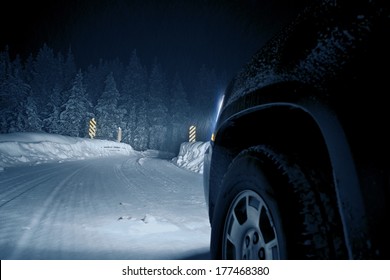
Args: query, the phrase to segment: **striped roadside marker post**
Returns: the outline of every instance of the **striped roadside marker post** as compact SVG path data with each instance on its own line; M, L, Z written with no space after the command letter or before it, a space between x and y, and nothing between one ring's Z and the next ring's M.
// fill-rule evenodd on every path
M89 123L89 135L92 140L96 135L96 120L93 118L92 118Z
M196 140L196 126L192 125L191 127L190 125L189 132L189 142L195 142Z

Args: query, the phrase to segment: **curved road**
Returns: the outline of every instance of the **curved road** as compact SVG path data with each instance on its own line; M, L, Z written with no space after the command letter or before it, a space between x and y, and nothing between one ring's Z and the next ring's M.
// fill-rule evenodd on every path
M202 185L202 175L179 168L167 160L137 154L133 156L122 156L45 164L33 166L12 167L0 172L0 259L207 259L210 231Z

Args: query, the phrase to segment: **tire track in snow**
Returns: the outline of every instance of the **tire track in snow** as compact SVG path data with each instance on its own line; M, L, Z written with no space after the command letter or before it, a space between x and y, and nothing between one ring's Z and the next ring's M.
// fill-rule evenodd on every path
M18 259L21 253L28 245L31 241L32 236L34 235L34 231L37 230L38 226L42 221L45 214L53 208L53 205L59 207L60 203L55 199L57 195L71 178L75 176L83 170L86 166L83 167L72 172L58 184L54 187L36 212L32 214L31 221L27 227L27 229L18 241L15 249L11 254L10 259ZM46 181L55 179L57 182L57 178L51 176L56 173L51 174L46 176Z
M149 210L149 214L156 215L164 219L168 216L167 221L184 230L193 229L204 223L199 218L199 207L206 209L206 205L203 192L202 179L201 175L190 171L181 169L166 159L142 157L135 161L131 160L123 163L118 173L120 173L120 178L126 182L137 191L138 195L142 195L142 199L148 202ZM125 172L127 169L142 174L147 180L148 186L139 187L143 184L142 180L129 181L129 174ZM176 215L171 214L179 209L184 209ZM196 187L196 181L200 183ZM205 209L205 217L208 215ZM192 212L192 216L186 216ZM186 213L186 215L182 215L179 213ZM164 196L159 195L164 192Z
M151 182L151 179L154 175L139 162L144 158L138 158L136 159L132 158L121 162L121 164L114 169L114 171L118 180L122 181L123 185L126 186L137 199L147 205L150 205L150 201L158 201L161 197L156 193L161 185L160 181L155 182Z
M23 182L24 187L18 190L24 193L5 205L0 213L2 224L0 231L0 259L129 259L174 258L193 248L206 248L208 244L208 224L206 208L192 203L192 196L199 197L204 193L198 189L201 185L199 174L192 174L185 170L181 170L169 162L159 159L148 158L138 161L139 155L70 162L59 164L49 172L48 166L35 167L25 174L38 186L32 188L22 175L15 174L20 179L6 181L16 186L18 180ZM168 189L176 189L177 193ZM161 174L162 180L157 179Z
M4 206L12 201L37 187L41 185L50 179L58 168L58 167L49 165L51 166L47 167L45 166L43 170L35 171L33 172L23 173L23 171L21 175L14 176L7 179L0 180L0 208ZM24 171L25 170L29 170L28 168L22 167Z

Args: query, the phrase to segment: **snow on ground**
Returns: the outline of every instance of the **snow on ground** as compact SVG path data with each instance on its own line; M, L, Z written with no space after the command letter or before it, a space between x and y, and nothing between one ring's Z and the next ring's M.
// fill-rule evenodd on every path
M204 154L209 146L209 142L185 142L181 144L180 149L178 156L171 160L178 166L192 171L197 172L202 174L203 172Z
M66 136L42 133L10 133L10 134L0 134L0 167L4 167L11 166L23 163L37 164L54 161L74 160L98 157L110 156L114 154L123 155L129 155L135 152L131 146L126 144L103 140L70 137Z
M77 138L66 136L42 133L12 133L8 134L0 134L0 172L6 167L22 164L37 164L56 161L61 162L67 160L75 160L116 155L128 155L136 153L130 145L104 140L81 138ZM181 144L179 153L176 158L172 153L152 150L142 151L142 155L148 157L155 157L169 159L171 158L173 163L178 166L198 173L203 173L203 164L204 154L209 146L209 142L185 142Z
M143 152L134 151L129 145L108 141L76 138L38 133L14 133L0 136L0 224L0 259L208 259L210 229L204 197L200 169L206 144L199 143L183 144L178 160L172 160L171 154L151 150ZM173 162L178 162L185 168L180 168Z

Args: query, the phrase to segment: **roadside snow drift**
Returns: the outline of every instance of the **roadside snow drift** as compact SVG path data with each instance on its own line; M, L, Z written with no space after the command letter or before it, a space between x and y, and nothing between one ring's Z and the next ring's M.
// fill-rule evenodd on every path
M172 162L178 166L196 172L203 174L204 158L204 154L211 143L207 142L185 142L181 144L180 149L178 156L172 159Z
M68 160L76 160L117 155L129 155L137 153L130 145L106 140L79 138L60 135L41 133L12 133L8 134L0 134L0 173L6 167L24 164L38 164L55 161L62 162ZM142 152L142 156L171 159L174 164L185 169L202 174L203 172L204 154L209 146L209 142L185 142L181 144L179 153L176 158L172 154L159 151L153 151L149 150Z
M135 153L131 146L123 143L119 143L111 141L94 139L78 138L59 135L40 133L13 133L9 134L0 134L0 171L5 167L13 166L24 163L37 164L45 162L84 159L96 157L102 157L116 155L129 155Z

